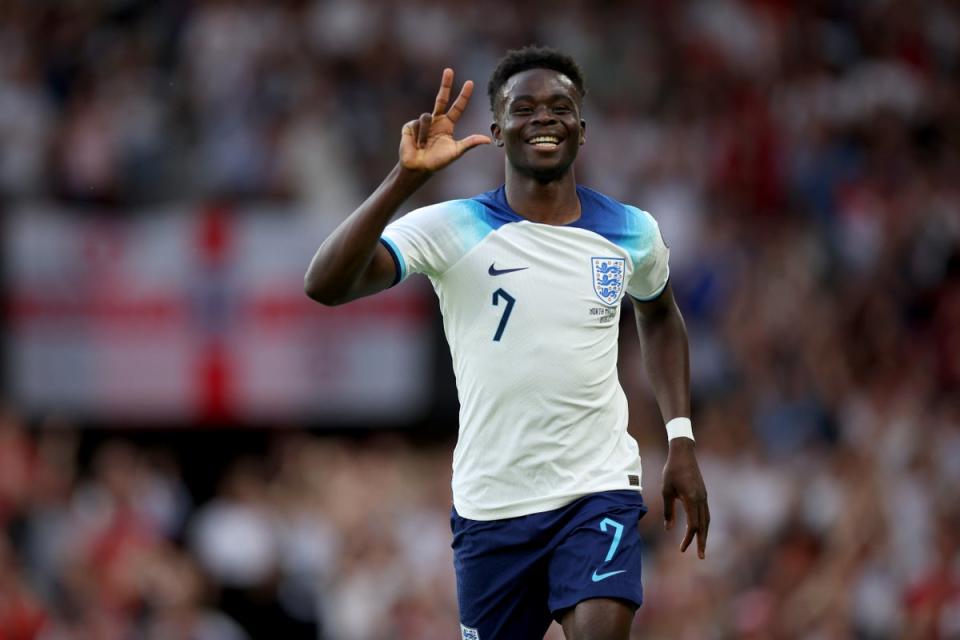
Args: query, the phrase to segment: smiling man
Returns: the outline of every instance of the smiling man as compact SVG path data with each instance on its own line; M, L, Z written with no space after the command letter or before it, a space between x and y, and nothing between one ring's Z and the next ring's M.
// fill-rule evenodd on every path
M585 89L582 73L572 58L551 49L531 47L507 53L492 74L488 89L493 115L492 138L476 134L457 141L452 133L474 90L469 80L448 110L454 71L445 69L433 110L403 125L398 164L376 191L319 248L305 276L306 293L325 305L339 304L388 288L413 273L426 274L438 295L455 372L461 407L459 439L454 454L452 530L462 638L473 640L526 640L543 637L553 618L561 623L568 640L626 640L642 594L638 521L647 510L640 493L641 464L636 442L627 432L627 402L616 375L620 303L628 296L634 307L647 371L667 429L669 452L662 476L665 526L673 527L675 499L681 499L688 521L681 552L696 538L699 557L704 558L709 519L706 492L696 459L690 419L688 347L685 327L669 285L668 251L650 214L576 184L573 164L586 139L582 108ZM479 196L420 208L387 225L402 203L434 174L474 147L493 141L505 150L505 184Z

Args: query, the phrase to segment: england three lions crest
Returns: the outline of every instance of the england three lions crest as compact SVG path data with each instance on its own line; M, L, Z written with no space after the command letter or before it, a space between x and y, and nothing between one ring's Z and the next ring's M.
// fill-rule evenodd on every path
M591 257L594 290L601 301L608 305L613 305L617 303L621 296L625 274L625 259L612 257Z

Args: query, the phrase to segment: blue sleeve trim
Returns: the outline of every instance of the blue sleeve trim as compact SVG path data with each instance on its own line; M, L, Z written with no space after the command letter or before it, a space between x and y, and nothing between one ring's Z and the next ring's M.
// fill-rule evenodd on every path
M380 236L380 242L387 250L390 254L393 260L396 274L395 278L389 287L392 287L404 280L407 274L406 264L401 253L393 241L385 236Z

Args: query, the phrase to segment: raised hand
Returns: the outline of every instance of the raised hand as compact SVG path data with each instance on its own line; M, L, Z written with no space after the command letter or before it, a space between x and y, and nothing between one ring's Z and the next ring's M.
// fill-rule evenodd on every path
M453 136L455 126L465 109L475 86L472 81L466 81L452 106L447 110L455 72L447 67L443 72L441 84L432 113L423 113L418 119L410 121L403 126L399 153L401 167L412 171L429 172L438 171L453 162L470 149L483 144L490 144L492 139L483 135L475 134L456 141Z

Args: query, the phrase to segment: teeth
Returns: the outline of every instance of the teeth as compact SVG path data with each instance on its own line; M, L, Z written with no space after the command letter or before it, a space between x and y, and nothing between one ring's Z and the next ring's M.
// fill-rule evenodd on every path
M558 144L560 140L556 137L552 136L539 136L531 139L529 142L531 144L541 144L545 143L550 144Z

